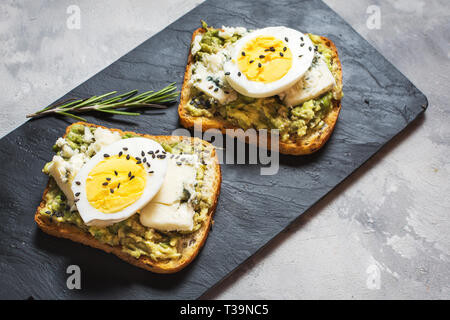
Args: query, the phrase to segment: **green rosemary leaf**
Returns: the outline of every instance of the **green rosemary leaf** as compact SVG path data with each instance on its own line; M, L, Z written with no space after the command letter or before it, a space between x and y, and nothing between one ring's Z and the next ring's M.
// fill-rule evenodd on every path
M99 111L114 114L125 115L134 116L138 116L142 114L138 113L128 112L123 111L107 109L99 109L96 111Z
M134 116L141 115L140 113L123 111L118 109L130 109L139 107L163 109L167 107L166 104L174 102L177 98L179 94L176 87L175 83L171 83L164 88L156 92L151 90L138 94L138 90L132 90L122 94L116 95L117 91L108 92L99 96L93 96L86 99L71 99L57 104L51 105L27 116L29 118L44 116L52 114L57 114L67 116L78 120L87 121L83 118L75 115L75 113L84 113L92 111L97 111L115 114Z
M55 113L66 116L82 121L87 121L86 119L63 111L56 111Z

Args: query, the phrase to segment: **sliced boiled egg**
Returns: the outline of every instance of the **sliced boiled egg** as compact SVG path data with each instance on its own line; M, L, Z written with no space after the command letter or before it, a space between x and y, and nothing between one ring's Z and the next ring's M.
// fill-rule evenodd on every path
M224 69L227 81L235 90L245 96L259 98L273 96L287 89L297 82L306 72L311 65L314 55L314 46L308 36L296 30L284 27L268 27L270 28L259 29L250 33L238 40L235 44L231 54L231 59L224 64Z
M127 219L147 204L158 192L163 184L167 169L167 160L166 153L160 144L153 140L146 138L137 137L117 141L100 150L95 156L85 163L73 180L71 187L78 212L86 225L103 227Z

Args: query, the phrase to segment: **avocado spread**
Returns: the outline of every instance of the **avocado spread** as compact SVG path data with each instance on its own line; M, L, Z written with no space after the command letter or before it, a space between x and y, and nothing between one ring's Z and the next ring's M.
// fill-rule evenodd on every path
M278 129L280 133L280 139L284 142L293 142L316 130L322 128L325 124L323 120L332 107L333 100L340 100L343 88L337 84L333 89L314 99L306 101L299 105L287 107L277 95L265 98L251 98L237 93L237 97L234 101L223 103L211 98L203 92L192 86L191 95L185 108L190 115L197 117L219 118L233 125L246 129L252 128L259 129ZM224 37L220 29L209 27L203 22L202 26L204 30L203 36L192 45L197 47L192 52L195 63L202 63L206 55L217 53L240 38L241 34L235 33L231 36ZM316 49L317 53L322 56L335 79L337 80L337 67L332 60L333 54L331 49L324 44L319 36L308 34Z
M92 235L99 241L114 246L121 246L122 250L134 257L138 258L143 255L155 260L178 259L181 255L182 248L186 246L189 237L195 232L200 229L207 216L212 201L208 196L206 179L209 172L208 163L203 160L197 170L195 196L192 202L194 209L194 228L192 232L164 232L143 226L139 220L139 212L125 220L106 227L100 227L88 226L84 223L75 206L70 206L64 194L51 176L49 181L48 190L44 197L45 206L40 210L40 214L45 215L54 223L69 223ZM92 142L86 142L85 135L90 132L94 133L97 128L85 126L80 124L74 124L64 139L69 147L78 154L83 152L88 159L95 154L88 154L89 147ZM203 159L203 152L205 147L201 144L195 146L187 139L168 144L153 138L162 145L166 152L173 154L198 154L199 159ZM69 160L73 153L65 153L62 146L58 143L52 146L57 155ZM49 175L50 162L45 165L43 172ZM134 134L122 134L122 139L132 138ZM85 127L88 131L86 134Z

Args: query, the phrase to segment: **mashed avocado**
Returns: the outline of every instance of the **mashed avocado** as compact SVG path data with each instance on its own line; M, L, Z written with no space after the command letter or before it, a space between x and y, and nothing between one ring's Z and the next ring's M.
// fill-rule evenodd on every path
M125 220L107 227L86 226L75 207L70 207L64 194L52 178L50 176L49 188L44 198L46 206L39 212L55 223L69 223L94 236L99 241L114 246L121 246L123 251L136 258L142 255L148 256L154 260L175 259L180 258L180 250L183 240L201 227L206 218L211 202L202 188L207 164L203 162L197 169L197 179L196 194L192 203L195 211L194 220L194 230L190 232L163 232L144 226L140 223L138 213ZM90 143L84 139L85 129L83 125L76 124L71 127L70 132L66 135L65 140L73 150L78 150L82 153L87 153ZM192 154L196 152L202 153L203 145L195 149L191 143L182 141L170 144L166 143L160 143L168 153L177 154ZM65 157L61 145L55 144L53 148L56 154ZM129 134L123 134L122 139L130 138L135 135ZM50 162L45 165L43 172L47 174ZM97 129L94 127L86 127L93 133Z
M335 86L335 88L319 97L305 102L300 105L289 107L285 106L278 96L263 98L249 98L238 93L238 98L232 102L221 104L200 91L193 88L191 98L185 108L192 116L198 117L221 118L233 125L246 129L250 128L261 129L279 129L282 142L294 142L311 132L321 128L324 124L323 120L331 108L333 99L339 100L342 95L342 86ZM201 61L205 54L215 53L227 44L230 39L226 39L220 36L219 29L210 28L204 22L201 26L206 30L200 42L200 49L194 54L195 61ZM336 66L332 63L332 50L324 44L319 36L308 34L311 40L326 62L329 69L336 78ZM233 42L239 39L240 35L234 35Z

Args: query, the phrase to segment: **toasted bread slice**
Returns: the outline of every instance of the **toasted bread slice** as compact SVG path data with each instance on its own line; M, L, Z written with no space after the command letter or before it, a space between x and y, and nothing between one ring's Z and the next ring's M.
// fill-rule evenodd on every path
M300 155L310 154L318 150L327 142L333 131L341 109L341 100L333 100L331 109L323 120L325 124L320 130L313 131L295 142L285 142L279 141L279 152L283 154ZM178 109L181 124L187 128L193 128L196 123L201 124L202 132L211 129L217 129L226 134L226 129L238 129L240 128L221 118L196 117L189 114L185 107L189 101L191 96L191 89L189 83L192 73L192 66L194 62L194 58L190 49L181 94L180 103ZM333 42L325 37L320 37L323 44L332 50L332 58L333 72L336 82L336 86L342 87L342 69L338 54L337 49ZM197 35L205 32L204 28L199 28L193 32L192 43ZM269 149L271 145L270 140L270 135L267 138L267 145ZM244 141L249 142L249 138Z
M200 229L188 235L183 242L186 246L180 246L181 254L180 258L156 261L147 256L142 256L138 259L123 251L121 246L113 246L100 242L89 233L74 225L69 223L56 222L46 215L39 213L46 206L45 196L49 189L49 184L45 190L42 201L35 214L35 220L39 227L45 232L54 236L68 239L114 254L124 261L141 268L157 273L174 273L186 267L197 255L199 251L204 244L208 235L219 196L221 183L221 172L219 162L214 147L209 143L203 140L196 138L177 136L154 136L119 130L82 122L76 124L93 127L101 127L111 131L115 131L122 135L127 134L131 134L152 139L159 142L172 143L187 139L192 143L200 143L204 145L209 154L211 161L211 168L214 178L212 183L211 202L206 219L202 224ZM66 130L64 137L69 133L71 125Z

